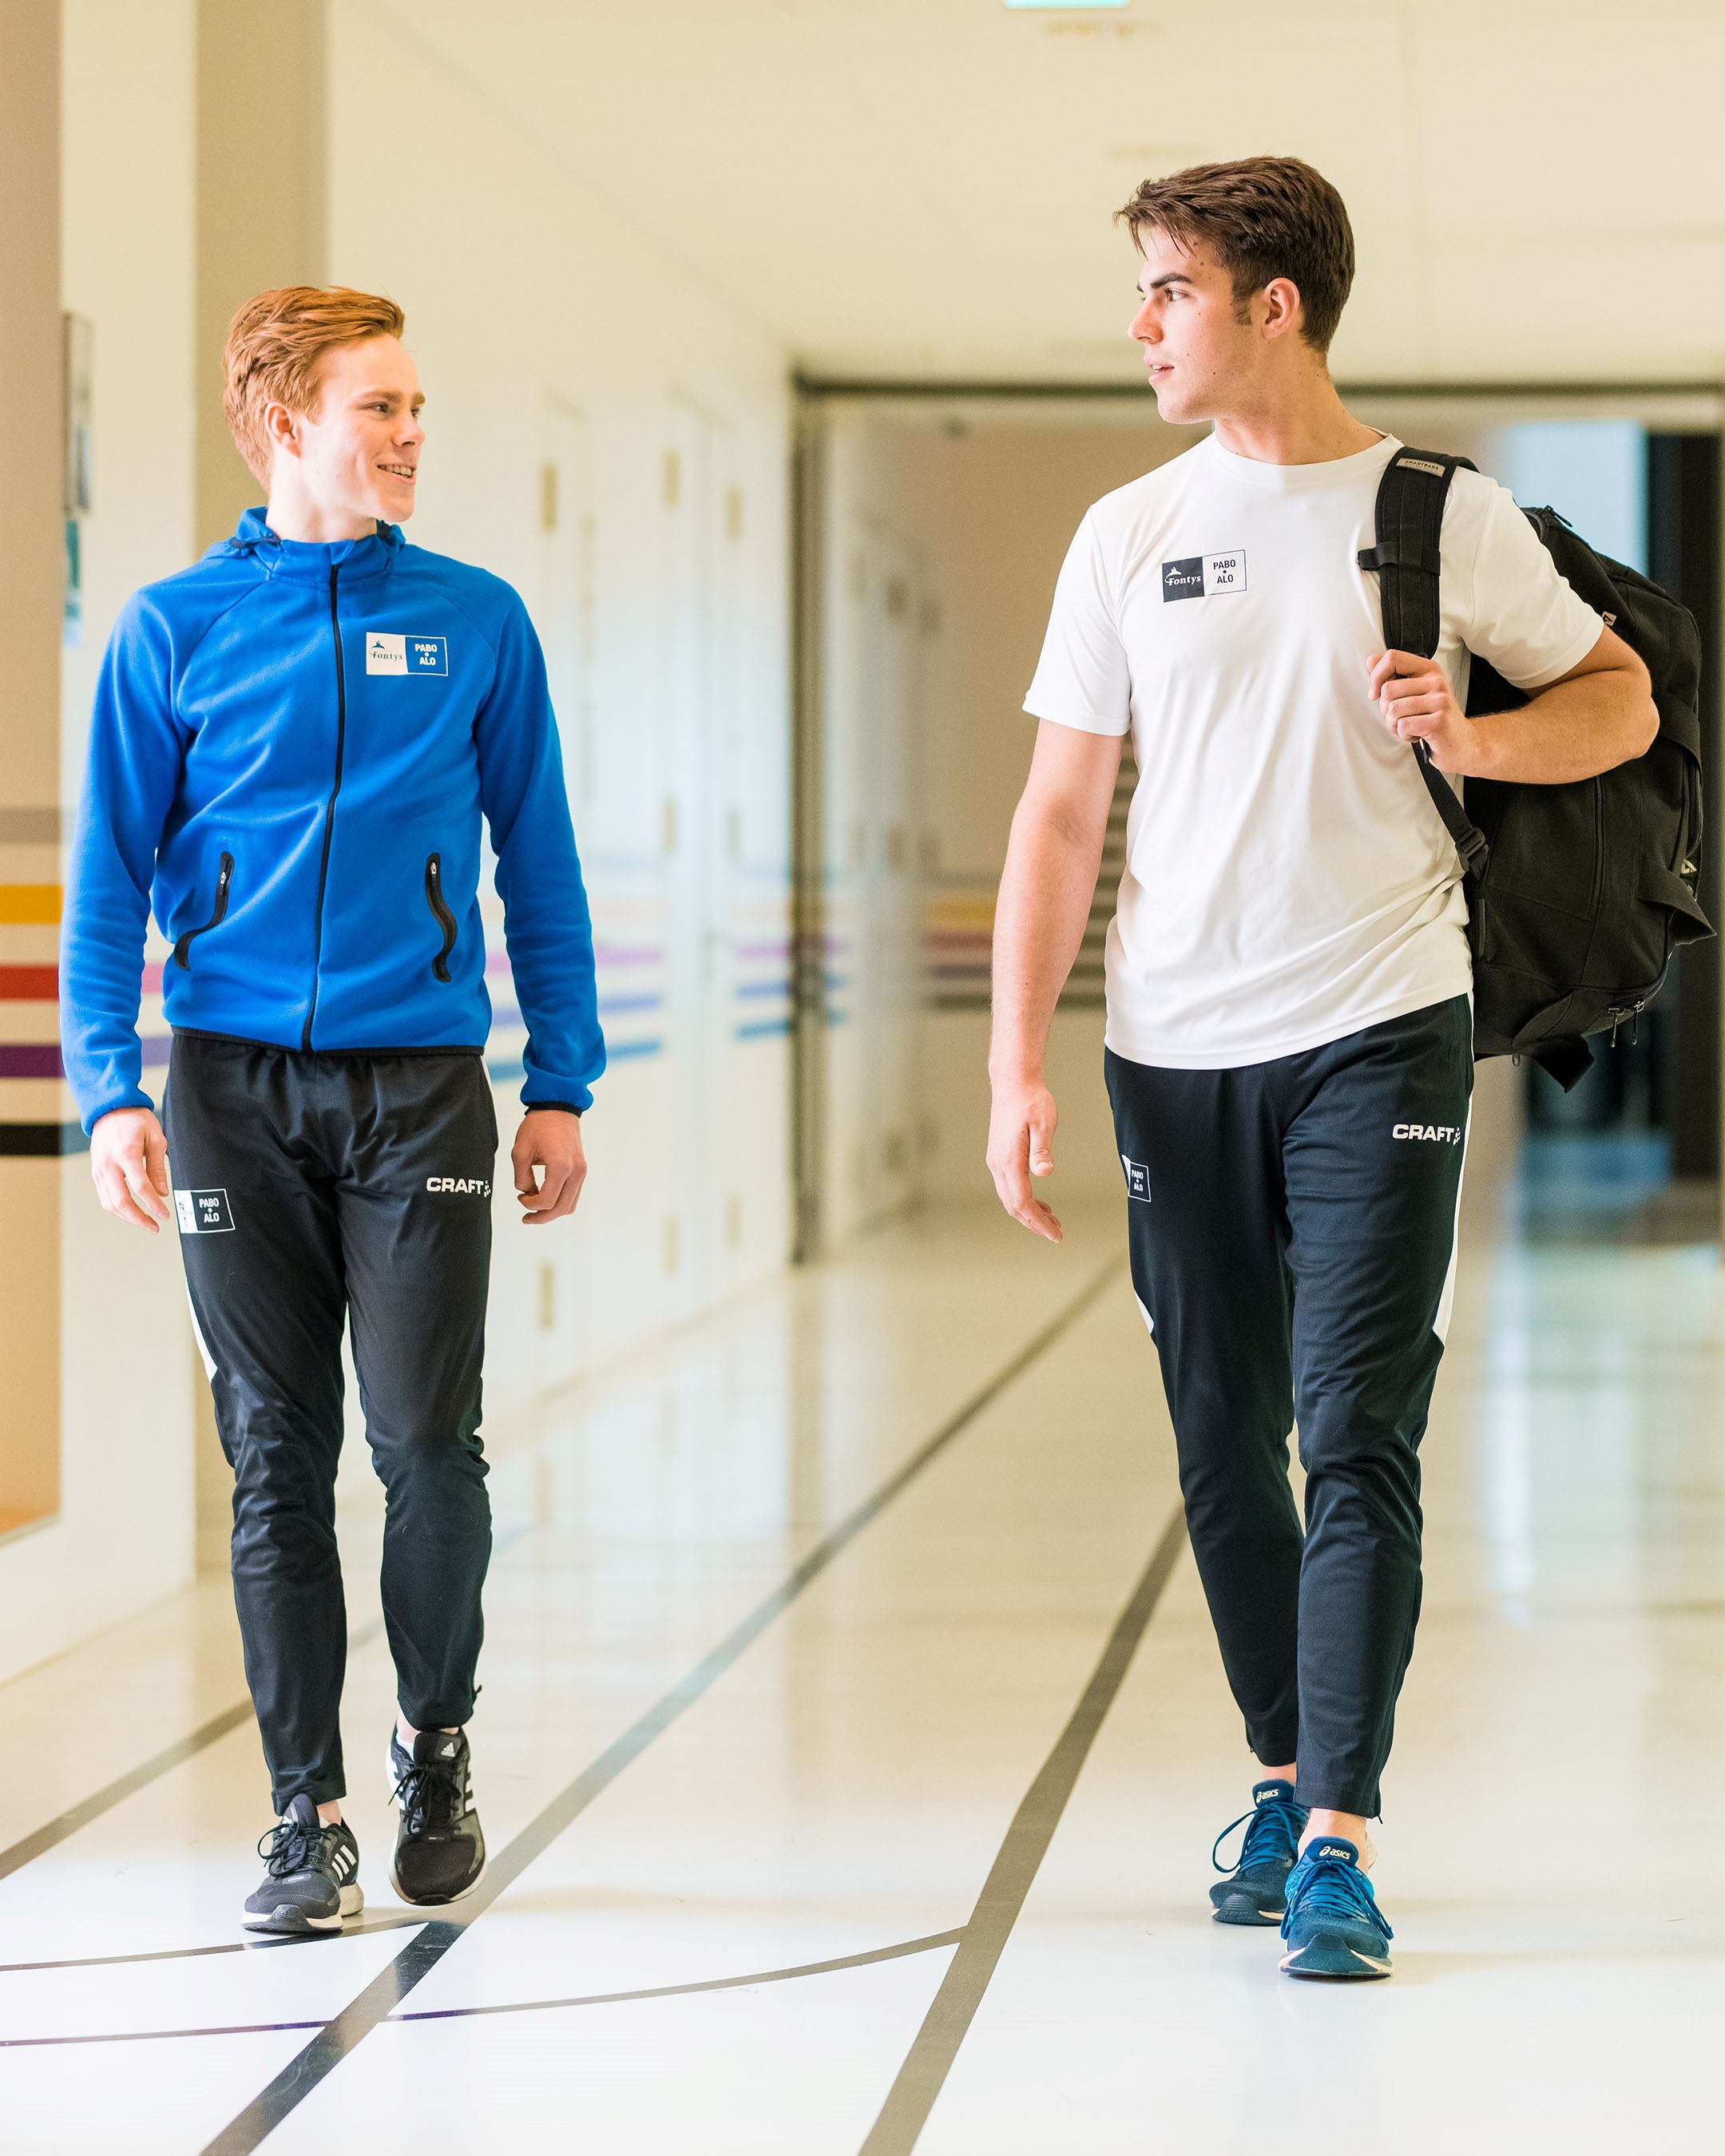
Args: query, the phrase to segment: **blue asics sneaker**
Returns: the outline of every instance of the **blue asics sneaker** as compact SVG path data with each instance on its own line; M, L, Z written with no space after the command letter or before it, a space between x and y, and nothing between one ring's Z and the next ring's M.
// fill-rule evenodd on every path
M1293 1785L1279 1779L1255 1784L1253 1810L1224 1829L1213 1847L1212 1863L1218 1871L1226 1871L1216 1855L1226 1837L1243 1825L1246 1829L1235 1867L1210 1889L1214 1920L1224 1923L1262 1926L1276 1923L1284 1912L1286 1882L1296 1859L1298 1840L1307 1820L1307 1810L1296 1801Z
M1386 1949L1393 1931L1376 1904L1373 1887L1360 1866L1359 1851L1353 1843L1338 1836L1314 1836L1287 1881L1286 1912L1280 1928L1288 1947L1280 1964L1282 1972L1294 1977L1364 1979L1388 1977L1393 1970Z

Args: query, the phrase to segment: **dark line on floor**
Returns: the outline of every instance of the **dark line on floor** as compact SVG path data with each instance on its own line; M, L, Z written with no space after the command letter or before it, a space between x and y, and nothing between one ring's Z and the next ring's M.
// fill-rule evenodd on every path
M1055 1318L933 1434L914 1455L819 1543L685 1678L665 1694L557 1797L491 1861L477 1890L449 1918L434 1921L207 2145L200 2156L248 2156L402 2001L496 1899L649 1745L702 1697L760 1635L975 1418L1060 1337L1119 1274L1120 1261L1111 1259Z
M95 2034L0 2039L0 2048L44 2048L191 2038L285 2032L319 2029L326 2025L317 2019L250 2025L234 2025L202 2028L156 2030Z
M418 1928L428 1920L422 1917L401 1916L345 1925L340 1932L272 1938L260 1936L203 1946L141 1952L133 1953L0 1964L0 1975L162 1962L223 1954L278 1953L337 1943L393 1930Z
M851 1969L959 1944L966 1934L961 1928L824 1961L742 1975L629 1991L400 2014L388 2017L393 2023L424 2022L551 2010L656 1999L748 1987Z
M148 1784L209 1747L254 1717L249 1699L228 1707L8 1847L0 1851L0 1881L48 1851ZM383 1624L380 1619L349 1638L348 1652L357 1651L382 1633Z
M859 2156L911 2156L979 2006L1106 1716L1111 1707L1185 1541L1184 1512L1177 1507L1155 1547L1070 1717L1019 1808L978 1898L970 1923Z
M958 1944L966 1934L961 1928L816 1963L725 1978L629 1991L403 2014L387 2017L393 2022L423 2022L543 2011L644 2000L751 1987L860 1968ZM323 2029L326 2022L315 2019L254 2025L0 2039L0 2048L30 2048ZM228 1951L218 1948L193 1952Z

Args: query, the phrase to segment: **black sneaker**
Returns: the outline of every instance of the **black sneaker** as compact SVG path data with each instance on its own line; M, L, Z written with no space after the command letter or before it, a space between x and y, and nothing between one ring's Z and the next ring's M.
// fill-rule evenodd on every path
M400 1822L391 1874L393 1886L403 1901L417 1904L442 1904L459 1899L476 1887L485 1865L485 1846L470 1789L470 1752L465 1732L433 1730L418 1732L410 1755L393 1732L388 1749L388 1769Z
M244 1902L244 1927L257 1932L292 1935L332 1932L363 1909L363 1894L357 1882L359 1856L356 1838L345 1823L321 1825L316 1800L303 1794L295 1796L278 1826L259 1843L259 1853L267 1859L266 1879Z
M1209 1890L1214 1922L1261 1927L1279 1922L1284 1912L1286 1881L1296 1860L1299 1840L1307 1820L1307 1810L1298 1803L1292 1784L1271 1779L1254 1785L1254 1809L1224 1830L1212 1851L1216 1870L1224 1870L1217 1856L1223 1841L1239 1826L1246 1830L1235 1868Z

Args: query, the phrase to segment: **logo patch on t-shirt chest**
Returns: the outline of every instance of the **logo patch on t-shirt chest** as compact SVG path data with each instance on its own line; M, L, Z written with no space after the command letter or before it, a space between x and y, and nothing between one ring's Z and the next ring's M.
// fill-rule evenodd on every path
M1246 559L1242 549L1168 560L1161 564L1163 601L1168 602L1247 589Z

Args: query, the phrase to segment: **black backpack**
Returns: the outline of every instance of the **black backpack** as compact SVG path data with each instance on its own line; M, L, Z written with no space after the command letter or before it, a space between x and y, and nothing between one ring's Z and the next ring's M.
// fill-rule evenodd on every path
M1647 665L1660 721L1660 732L1644 756L1590 779L1547 785L1468 779L1465 806L1420 743L1414 744L1422 776L1463 860L1473 960L1476 1056L1528 1055L1568 1091L1594 1060L1584 1037L1631 1021L1660 990L1676 948L1713 932L1697 897L1702 831L1699 631L1690 612L1640 573L1596 552L1552 508L1524 511L1563 577ZM1386 645L1429 658L1435 653L1440 632L1440 543L1445 503L1454 470L1477 469L1466 459L1403 447L1385 467L1376 500L1376 546L1358 554L1361 569L1378 572ZM1470 717L1507 711L1529 700L1476 655L1465 709Z

